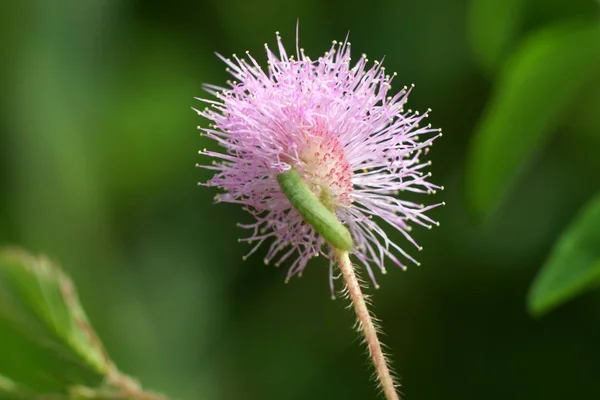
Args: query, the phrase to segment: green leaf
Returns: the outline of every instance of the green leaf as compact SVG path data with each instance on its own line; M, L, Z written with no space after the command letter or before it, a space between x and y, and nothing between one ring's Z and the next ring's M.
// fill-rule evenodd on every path
M521 0L471 0L468 10L468 33L470 45L476 60L486 72L494 71L506 53L520 26L525 2Z
M528 310L535 315L540 315L546 313L555 307L593 287L600 284L600 193L585 206L578 216L562 235L553 249L550 256L534 281L530 290L528 298Z
M169 400L161 395L143 391L137 381L119 372L108 356L85 314L80 304L72 282L60 268L44 257L34 257L19 249L0 249L0 400L40 400L44 399L71 400Z
M114 367L108 358L99 340L96 336L79 302L71 281L59 268L44 257L37 258L17 249L0 249L0 355L0 374L7 378L5 382L12 382L38 393L66 393L73 385L99 386Z
M9 379L0 375L0 399L5 400L22 400L31 399L30 394L24 391L17 385Z
M487 216L496 208L526 162L543 144L568 105L573 101L586 78L600 67L600 25L596 20L588 23L579 22L552 27L537 33L525 40L505 66L498 80L495 91L473 137L467 163L466 178L467 197L470 204L480 216Z

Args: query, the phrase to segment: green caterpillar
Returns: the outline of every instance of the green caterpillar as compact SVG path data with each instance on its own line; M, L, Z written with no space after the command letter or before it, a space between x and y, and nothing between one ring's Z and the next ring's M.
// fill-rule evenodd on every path
M293 206L310 225L332 246L337 249L344 251L350 251L353 245L353 241L350 233L346 227L339 221L334 213L328 209L306 185L297 170L291 169L278 175L277 179L282 190Z

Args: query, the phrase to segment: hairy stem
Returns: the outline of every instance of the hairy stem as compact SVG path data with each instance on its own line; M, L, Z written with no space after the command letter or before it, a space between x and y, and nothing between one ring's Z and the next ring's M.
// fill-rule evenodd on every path
M336 250L336 257L345 282L348 293L367 344L371 358L375 368L377 376L386 399L389 400L399 400L399 396L396 391L396 387L388 366L388 362L382 350L380 342L377 335L377 331L369 311L353 266L349 258L349 253L345 251Z

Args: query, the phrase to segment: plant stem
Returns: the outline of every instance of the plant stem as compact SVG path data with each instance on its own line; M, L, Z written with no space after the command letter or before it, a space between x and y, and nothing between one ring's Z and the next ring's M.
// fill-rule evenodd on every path
M339 267L342 273L350 299L354 309L361 329L368 347L370 355L376 371L377 376L386 399L389 400L399 400L399 395L397 394L396 387L388 366L388 362L382 350L380 342L377 335L377 329L374 324L366 303L365 299L362 293L360 284L355 273L347 251L336 250L336 255Z

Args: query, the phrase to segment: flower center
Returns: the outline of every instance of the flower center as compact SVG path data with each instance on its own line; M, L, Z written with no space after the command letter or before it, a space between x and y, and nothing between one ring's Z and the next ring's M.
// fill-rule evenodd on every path
M319 198L324 205L331 210L338 206L347 206L351 205L352 181L352 169L345 157L343 148L338 139L327 134L323 130L312 131L306 136L307 140L305 146L301 147L299 154L303 165L298 166L304 180L307 185Z

